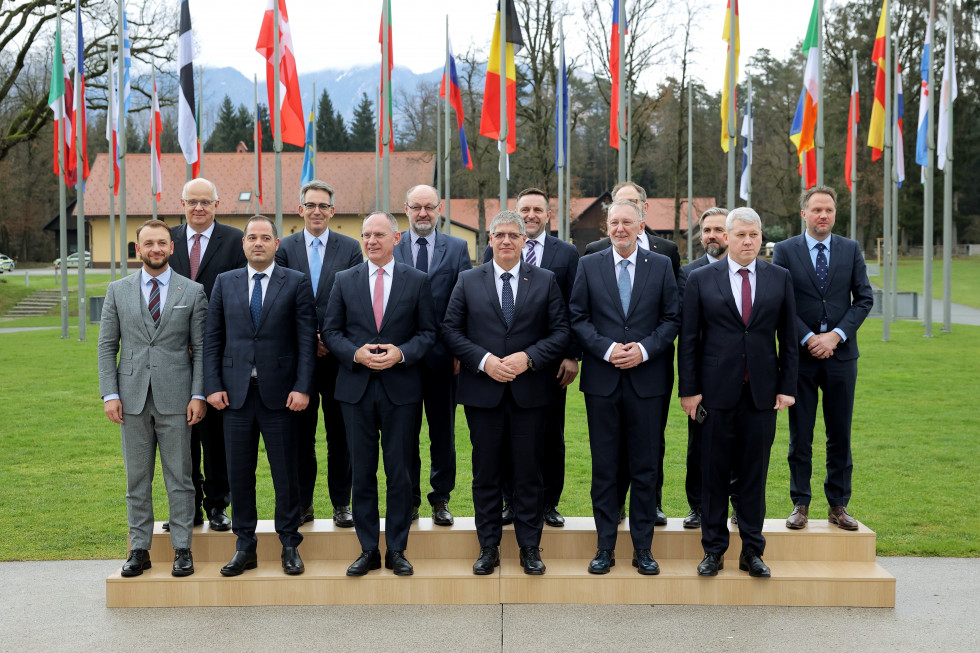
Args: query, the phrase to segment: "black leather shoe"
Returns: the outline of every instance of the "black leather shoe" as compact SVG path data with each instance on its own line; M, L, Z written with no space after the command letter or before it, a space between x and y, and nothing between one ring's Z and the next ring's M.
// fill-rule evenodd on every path
M716 576L719 570L724 568L724 560L720 555L713 553L706 553L702 561L697 568L697 572L699 576Z
M555 527L563 527L565 523L564 517L559 513L555 507L547 507L544 512L544 521L548 526Z
M379 550L363 551L359 557L347 568L346 576L363 576L372 570L376 570L381 568L381 558Z
M148 550L143 549L132 549L129 553L129 555L121 570L121 576L126 577L131 577L141 575L145 569L151 569L151 563Z
M432 519L434 524L442 526L452 526L454 523L454 518L448 508L448 502L438 502L432 506Z
M220 574L228 577L241 575L246 570L255 569L257 566L257 556L255 551L236 551L231 560L220 570Z
M633 558L632 562L633 566L637 568L639 573L643 575L657 575L661 572L659 565L652 556L650 549L634 549Z
M209 512L209 527L211 530L224 532L229 530L231 527L231 521L228 517L224 509L218 508L212 508Z
M282 566L284 571L288 575L301 575L305 570L305 566L298 552L297 547L283 547L281 555Z
M662 526L667 524L667 518L661 507L658 504L656 511L655 525Z
M540 556L540 548L532 546L522 546L520 549L520 564L524 569L524 573L530 575L541 575L545 573L546 567Z
M313 521L315 517L313 505L307 507L301 508L300 525Z
M404 551L399 551L387 550L385 556L385 568L393 570L394 574L400 576L409 576L414 574L414 568L404 555Z
M193 526L198 526L203 525L205 519L203 508L198 508L195 513L193 520ZM161 527L163 531L168 532L170 531L170 525L168 521L162 523ZM229 524L230 527L230 521Z
M473 567L473 573L477 575L489 575L493 573L495 567L499 566L500 562L499 547L493 546L485 546L481 548L479 556Z
M419 508L418 506L414 506L411 513L411 521L414 522L418 520L419 518Z
M184 577L194 574L193 560L191 550L186 547L181 549L175 549L175 554L172 572L172 576L179 577Z
M689 529L696 529L701 527L701 517L700 512L696 509L691 509L689 513L685 518L683 522L683 527Z
M739 557L739 569L743 571L748 571L751 577L770 578L771 574L770 570L762 560L760 556L743 552Z
M346 528L351 528L354 524L352 513L349 506L344 505L342 506L334 506L333 513L333 521L337 527Z
M515 517L515 513L513 507L508 503L504 503L502 511L502 525L509 525L513 523Z
M619 509L618 521L619 525L623 523L626 517L627 512L626 511L626 505L622 504Z
M608 549L599 549L588 567L588 572L592 574L605 574L609 573L611 567L615 565L615 555L614 550Z

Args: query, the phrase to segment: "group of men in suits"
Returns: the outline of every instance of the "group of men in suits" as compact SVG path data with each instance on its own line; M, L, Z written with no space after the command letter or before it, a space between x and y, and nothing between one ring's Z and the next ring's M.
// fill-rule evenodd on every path
M549 199L541 189L521 191L514 211L502 211L493 219L483 265L472 270L466 242L438 231L441 200L431 185L409 188L404 207L411 228L400 233L394 216L379 211L365 217L360 242L329 229L335 190L317 179L301 188L299 210L305 229L280 240L272 220L253 215L242 232L215 222L217 188L200 178L183 188L186 223L162 233L165 223L148 222L141 230L142 273L110 285L100 343L100 381L107 416L123 426L132 549L122 575L136 575L149 566L149 488L156 445L160 446L170 500L175 576L193 573L189 531L207 516L212 530L234 529L237 553L220 572L230 577L256 567L255 467L260 434L266 444L276 497L275 519L286 574L302 574L299 526L313 517L316 430L321 406L327 435L328 491L336 526L354 527L363 552L347 571L357 577L381 567L377 471L379 442L387 480L385 565L400 576L414 573L405 553L410 525L418 516L422 493L419 441L424 411L430 438L429 500L435 525L453 525L449 504L456 479L455 405L463 404L473 447L473 497L480 551L473 573L489 575L498 564L502 526L513 521L525 573L544 574L539 545L543 525L562 526L558 507L564 479L564 415L566 388L582 370L592 458L592 499L598 549L588 571L604 575L615 563L615 541L629 489L633 564L642 575L660 573L651 551L654 525L667 523L662 507L664 433L673 385L674 338L678 336L679 396L689 422L687 495L690 509L683 526L702 529L702 575L716 575L728 544L727 503L736 506L742 542L740 566L754 576L770 575L764 562L765 479L778 411L795 403L799 365L799 402L790 410L793 513L787 527L806 526L812 434L818 389L823 389L828 432L827 494L831 520L846 530L858 526L845 508L850 495L849 432L857 353L854 336L871 303L861 251L853 241L830 235L836 202L832 188L813 188L801 202L808 233L777 246L774 266L761 261L762 223L752 209L710 209L700 220L705 256L680 269L677 246L645 229L646 193L633 182L616 186L607 217L608 238L589 245L582 260L571 245L548 235ZM183 355L167 352L188 374L165 376L153 355L181 340ZM827 411L828 400L848 414ZM189 292L194 302L173 305ZM234 521L224 513L231 499Z

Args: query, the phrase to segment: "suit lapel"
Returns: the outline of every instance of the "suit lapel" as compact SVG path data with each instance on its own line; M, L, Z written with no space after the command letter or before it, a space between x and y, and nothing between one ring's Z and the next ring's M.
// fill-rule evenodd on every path
M545 239L545 245L543 254L540 260L540 267L550 270L556 253L558 248L552 243L553 236L552 238L549 234Z
M362 310L368 315L374 316L372 299L373 297L373 285L370 283L368 262L364 262L354 268L353 279L354 292L360 299L362 303ZM367 289L368 293L364 293L365 289Z
M617 271L614 266L612 254L613 248L610 246L599 253L601 260L599 267L600 269L600 275L606 287L608 293L619 310L620 313L625 319L626 315L622 308L622 302L618 300L620 296L618 286Z
M147 341L152 340L153 330L151 327L152 322L147 305L142 293L142 273L140 269L133 274L126 278L131 280L130 285L131 289L130 294L131 307L136 320L142 326Z
M399 274L397 268L397 263L392 274L391 286L389 294L388 301L383 314L381 327L378 332L382 331L389 321L389 317L404 291L406 282L403 274ZM373 305L372 307L372 315L373 313Z
M339 239L335 237L330 239L329 236L324 252L319 279L316 280L316 297L318 301L323 295L328 292L325 281L327 275L325 273L329 266L337 259L339 247ZM310 275L308 259L304 256L300 256L306 269L306 273ZM303 247L303 252L305 255L305 236L304 240L300 241Z
M520 276L518 282L517 295L515 299L515 308L513 324L520 312L531 289L530 287L534 276L535 271L533 270L534 266L522 261L519 272Z
M771 288L771 280L770 271L765 261L757 260L756 265L756 282L755 297L753 301L753 309L750 316L749 324L745 326L750 326L757 321L759 312L755 307L761 307L766 305L766 297Z
M496 288L496 283L494 266L492 262L483 265L485 269L484 280L484 288L487 293L489 303L492 307L503 325L507 328L507 324L504 318Z
M808 277L815 289L819 292L819 282L816 276L815 268L810 256L810 254L806 239L804 235L800 235L796 251L797 255L807 272Z
M239 314L237 320L244 320L254 332L256 331L251 318L250 303L251 297L249 291L248 267L234 271L228 293L229 297L223 301L232 303L232 310L237 310Z
M845 240L835 235L831 235L830 243L831 249L834 253L830 257L826 288L829 288L833 280L836 271L842 266L843 258L841 255Z
M645 296L645 287L651 275L651 265L648 257L638 250L636 260L636 266L631 294L631 299L627 316L634 311L641 298Z
M394 253L394 257L396 261L407 265L413 265L412 259L410 230L403 232L399 243L395 246Z
M717 268L716 277L716 283L726 305L727 305L733 316L740 324L744 324L742 318L735 301L729 276L729 268L727 263Z
M211 236L199 265L197 277L200 278L203 272L214 258L215 258L223 243L222 231L219 224L215 221Z
M189 257L187 247L187 231L188 227L185 223L178 227L173 237L174 249L173 257L178 265L182 266L181 269L185 269L189 271Z
M429 271L430 274L436 270L445 256L445 251L449 240L444 236L434 231L433 236L436 244L430 248Z
M274 269L269 282L262 304L262 308L257 331L263 326L265 320L283 287L286 276L281 267L277 265Z

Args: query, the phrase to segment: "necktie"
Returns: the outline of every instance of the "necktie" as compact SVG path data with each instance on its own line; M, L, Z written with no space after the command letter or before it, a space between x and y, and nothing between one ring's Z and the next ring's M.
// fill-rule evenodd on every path
M373 297L373 310L377 328L380 333L384 310L384 268L378 268Z
M253 327L257 329L261 313L262 305L262 293L261 280L267 275L264 273L257 273L253 275L254 285L250 303L250 310Z
M631 284L628 267L629 263L628 259L620 262L621 270L618 279L618 286L620 298L622 305L624 314L628 313L631 297Z
M828 262L825 254L826 246L822 243L816 243L817 253L815 265L815 269L820 291L824 293L826 289L828 269Z
M190 276L191 280L196 280L200 264L201 250L200 243L201 233L195 233L192 237L194 242L190 251L189 260L190 258Z
M537 242L536 240L529 240L527 244L527 251L525 255L525 260L528 264L533 265L537 265L536 252L535 246Z
M500 277L503 282L501 294L501 306L504 318L508 328L512 321L514 313L514 299L513 290L509 282L513 275L508 272L504 272Z
M320 238L314 238L311 244L310 270L310 274L314 297L316 296L321 270L322 262L319 250L321 243Z
M160 291L158 282L155 278L150 280L151 286L152 286L148 302L148 308L155 323L158 323L160 318Z
M741 299L742 305L742 317L744 324L748 324L751 316L752 306L751 286L749 279L749 270L746 268L741 268L738 272L742 277Z
M421 271L427 273L429 264L428 260L427 245L427 239L424 237L418 239L419 249L416 262L416 268Z

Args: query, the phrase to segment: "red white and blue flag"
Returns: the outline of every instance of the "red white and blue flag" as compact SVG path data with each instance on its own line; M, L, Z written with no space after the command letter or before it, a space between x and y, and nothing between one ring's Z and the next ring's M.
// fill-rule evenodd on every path
M621 98L619 96L619 67L623 44L620 43L619 27L620 11L620 0L614 0L613 9L613 17L610 47L610 74L611 84L610 107L610 134L609 143L611 147L618 150L620 145L619 120ZM623 22L623 34L629 33L624 11Z
M84 191L84 181L89 177L89 166L87 152L87 140L85 96L84 55L84 43L81 17L80 2L76 6L76 36L77 52L75 82L74 89L77 94L73 106L72 126L79 131L74 134L71 140L71 150L69 155L72 161L77 163L80 149L82 172L81 179L75 179L75 188ZM80 135L80 143L77 136Z
M473 165L464 128L464 112L459 81L456 68L455 59L451 47L451 42L448 46L449 64L449 102L456 114L460 146L463 164L465 168L472 169ZM446 77L444 73L439 97L446 98Z

